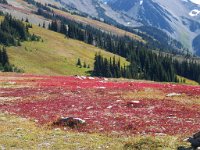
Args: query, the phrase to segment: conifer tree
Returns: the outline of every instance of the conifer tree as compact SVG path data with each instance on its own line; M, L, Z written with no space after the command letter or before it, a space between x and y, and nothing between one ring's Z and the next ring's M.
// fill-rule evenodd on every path
M80 58L78 58L76 66L82 67L82 64Z

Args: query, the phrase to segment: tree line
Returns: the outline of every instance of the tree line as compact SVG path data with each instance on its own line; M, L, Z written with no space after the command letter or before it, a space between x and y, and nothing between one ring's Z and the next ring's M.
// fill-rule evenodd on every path
M126 66L122 67L121 64L120 59L116 60L115 55L112 59L111 56L109 59L105 58L99 53L95 55L95 60L94 65L93 76L106 77L120 78L121 77L128 77L125 74L126 70Z
M152 51L153 47L158 45L156 43L151 45L136 41L128 36L118 36L114 34L80 23L66 18L62 16L54 14L53 10L49 11L45 8L40 7L37 12L38 14L53 20L49 25L49 29L66 35L66 37L76 39L95 46L106 50L119 55L126 58L130 63L130 65L122 68L118 66L111 61L100 57L102 56L95 56L94 75L98 76L123 77L132 78L153 80L157 81L178 82L176 74L199 82L200 71L192 68L198 68L199 64L196 62L189 62L186 59L187 65L183 62L178 61L170 56L166 56L161 54L157 54ZM180 44L176 42L172 43L181 48ZM166 51L162 49L164 47L158 47L159 50ZM194 73L190 74L185 73L185 71ZM111 66L107 67L107 71L105 71L105 66ZM184 70L180 67L188 67L184 69ZM99 61L96 60L97 58ZM195 74L196 76L192 75Z
M136 50L136 53L131 55L130 61L130 65L121 64L120 59L118 60L117 61L115 57L109 59L104 57L99 53L95 55L95 58L93 74L94 76L105 77L119 78L121 77L126 78L143 79L156 81L173 82L183 82L183 81L179 79L177 75L196 81L200 84L200 64L195 61L188 60L180 61L177 60L172 58L172 56L160 54L156 55L150 51L140 50Z

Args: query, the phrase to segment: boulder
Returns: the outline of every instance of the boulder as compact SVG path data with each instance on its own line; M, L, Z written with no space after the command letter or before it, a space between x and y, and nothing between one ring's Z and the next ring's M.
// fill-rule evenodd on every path
M52 125L55 126L64 126L67 127L65 126L72 128L77 128L82 126L86 124L86 121L82 119L78 118L68 117L62 117L58 119L54 122L53 123Z
M186 140L191 143L191 146L195 149L199 149L200 147L200 132L195 133L192 137L190 137Z
M170 93L165 96L167 97L172 97L177 96L181 96L181 94L179 93Z
M127 102L126 106L129 107L138 108L142 107L142 104L141 106L140 101L134 100L135 101L131 101Z

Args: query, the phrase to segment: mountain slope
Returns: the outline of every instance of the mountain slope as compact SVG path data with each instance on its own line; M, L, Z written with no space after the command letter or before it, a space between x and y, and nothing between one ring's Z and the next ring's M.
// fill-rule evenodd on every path
M89 0L85 1L81 0L71 1L60 0L59 2L66 8L88 14L90 16L96 17L102 20L106 21L110 20L111 24L112 23L116 22L125 26L132 27L148 26L152 26L160 29L165 32L173 38L179 41L187 48L192 52L199 54L200 48L199 46L197 49L196 45L193 45L195 37L200 34L200 5L198 5L198 1L192 0L193 1L185 0L144 0Z
M129 5L127 7L126 2L127 1L121 0L112 0L107 4L113 9L116 11L135 19L142 23L144 25L148 25L156 27L165 31L170 35L176 39L180 40L185 46L191 50L193 49L192 46L192 41L195 37L195 36L199 34L200 30L199 21L200 16L198 15L191 16L191 11L195 9L199 9L199 6L189 1L173 0L163 1L165 0L157 0L151 1L153 0L139 1L141 0L133 1L129 1Z
M135 29L123 26L122 24L128 25L127 24L127 23L130 25L134 24L134 26L139 26L142 24L137 21L131 20L131 22L127 22L125 21L125 17L120 18L120 15L118 15L107 5L101 2L93 1L92 5L96 3L95 2L99 4L97 8L98 10L98 14L101 20L103 16L103 19L106 23L96 20L95 18L91 19L92 15L93 14L87 14L89 15L87 18L83 12L78 11L79 7L85 7L87 6L78 5L72 10L66 6L71 12L72 13L66 12L66 8L65 11L57 9L61 7L58 2L53 2L53 0L43 0L37 1L42 3L43 4L50 4L50 9L53 9L54 14L61 16L68 19L73 20L76 22L79 22L85 25L89 25L95 28L103 30L112 34L116 34L122 36L127 35L125 36L129 36L138 41L143 41L141 42L147 43L155 48L170 52L176 52L180 53L186 50L184 50L182 45L176 41L175 41L166 35L167 34L160 30L152 30L152 29L148 27L140 28ZM13 0L8 0L9 4L11 4L10 6L6 6L6 10L3 6L2 11L11 13L14 16L19 19L24 18L28 18L31 23L38 24L42 25L44 21L46 25L46 28L50 21L52 20L41 17L43 16L37 16L37 12L38 8L37 5L34 5L34 0L18 0L17 2L11 1ZM69 1L63 1L63 8L64 6L69 4ZM152 31L150 32L145 32L148 30L140 30L142 29L150 29L147 31ZM79 14L79 15L74 15L74 11ZM138 30L142 31L138 35ZM114 22L113 19L117 19ZM119 23L115 22L119 20ZM82 15L85 17L78 16ZM157 44L155 44L155 39L156 41ZM124 20L124 21L121 22L121 20ZM90 11L87 12L90 13ZM51 13L53 12L48 12Z
M4 12L12 14L12 16L15 16L16 18L21 20L23 17L23 19L28 18L30 22L37 25L39 24L42 25L44 21L46 25L47 28L47 25L52 21L36 14L38 8L30 3L29 5L26 1L20 0L16 1L10 0L8 0L9 6L0 4L0 9ZM96 28L104 30L107 32L112 32L110 33L116 34L122 36L126 35L131 37L139 41L141 41L145 42L141 37L137 35L120 29L112 25L107 24L97 20L94 20L89 17L82 17L78 15L76 15L54 8L50 7L52 8L55 14L60 15L66 18L88 25L90 25ZM37 2L44 4L50 4L57 7L61 7L61 4L52 0L34 0Z
M22 69L27 73L43 74L56 75L86 75L88 71L92 70L93 66L95 53L99 52L103 55L107 57L112 57L115 55L95 47L76 40L68 39L65 38L64 35L54 32L35 26L30 30L31 33L40 36L44 42L23 42L21 47L8 47L7 49L8 55L10 59L10 63L15 65ZM76 67L76 63L78 58L80 58L82 62L86 62L87 65L90 65L91 68L82 68ZM123 63L127 63L124 58L120 57Z

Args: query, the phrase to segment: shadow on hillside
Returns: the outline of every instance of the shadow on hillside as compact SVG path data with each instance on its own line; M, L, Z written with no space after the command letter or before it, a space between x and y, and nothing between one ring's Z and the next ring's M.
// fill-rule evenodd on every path
M91 70L89 71L84 72L88 75L93 76L93 71Z
M191 147L187 147L189 148L181 146L176 149L178 150L196 150Z

